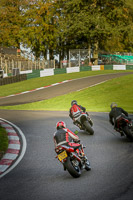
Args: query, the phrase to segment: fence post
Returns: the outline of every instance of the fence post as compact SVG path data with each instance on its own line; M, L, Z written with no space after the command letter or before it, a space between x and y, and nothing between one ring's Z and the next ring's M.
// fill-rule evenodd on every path
M1 70L2 68L2 55L1 57Z
M55 59L53 60L54 62L54 70L55 68Z
M71 67L70 64L71 66L70 61L70 49L69 52L69 67Z
M21 72L21 62L22 61L18 60L18 67Z
M79 50L79 68L80 66L80 48Z
M5 60L5 68L6 68L5 72L7 75L7 67L8 69L7 64L7 60Z

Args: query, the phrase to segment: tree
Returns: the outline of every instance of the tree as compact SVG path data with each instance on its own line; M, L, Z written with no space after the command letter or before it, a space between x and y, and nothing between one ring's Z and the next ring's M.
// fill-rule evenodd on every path
M112 52L117 51L133 51L133 9L132 0L87 0L0 0L0 45L9 46L13 46L19 48L22 43L25 47L29 47L37 58L41 56L46 57L48 49L50 53L50 59L53 59L54 54L59 54L61 60L64 59L66 53L68 56L69 49L76 48L85 48L87 49L91 47L96 58L98 49Z
M7 46L13 46L19 48L20 48L21 38L21 31L24 26L24 20L23 14L24 10L27 5L28 0L1 0L0 3L0 40L0 45Z
M86 49L91 45L91 48L97 47L106 50L111 49L109 50L114 50L118 49L125 50L125 44L123 40L128 31L128 35L132 34L131 30L129 30L130 25L132 22L131 13L130 15L129 10L124 0L117 0L119 1L114 0L110 1L111 0L93 0L89 1L85 0L67 0L69 1L62 0L64 3L62 9L63 16L62 14L60 21L60 28L62 31L62 39L68 43L75 46L75 48L82 47L82 43ZM117 40L117 47L114 45ZM113 45L110 44L113 39Z
M27 10L25 14L27 20L26 23L24 32L23 43L28 47L30 47L35 54L36 57L40 57L42 54L45 58L47 54L47 50L49 50L50 54L50 59L53 59L53 52L56 48L56 18L54 15L54 9L53 2L49 0L44 1L42 0L34 0L34 3L31 4Z

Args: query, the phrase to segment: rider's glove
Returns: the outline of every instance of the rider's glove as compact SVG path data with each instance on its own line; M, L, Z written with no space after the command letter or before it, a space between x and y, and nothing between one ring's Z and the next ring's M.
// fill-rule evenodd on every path
M80 139L76 140L73 141L76 143L80 143Z

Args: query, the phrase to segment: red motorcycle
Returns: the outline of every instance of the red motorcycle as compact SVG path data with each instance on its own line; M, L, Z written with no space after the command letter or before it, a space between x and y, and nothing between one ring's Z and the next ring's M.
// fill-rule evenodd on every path
M70 174L72 177L76 178L80 177L81 173L82 170L85 169L88 171L91 170L90 164L87 158L84 154L83 148L85 148L82 144L79 148L75 147L69 147L65 145L61 145L56 147L55 151L57 154L56 158L63 164L64 168L64 170L67 170Z
M129 140L130 138L130 141L133 141L133 120L132 120L124 115L123 113L122 115L118 116L116 120L116 128L117 126L116 131L117 131L121 133L121 135L125 135Z

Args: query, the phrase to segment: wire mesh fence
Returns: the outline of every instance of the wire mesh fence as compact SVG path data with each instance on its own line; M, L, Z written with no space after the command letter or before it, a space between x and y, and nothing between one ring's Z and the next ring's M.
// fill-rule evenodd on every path
M44 59L42 60L36 59L38 60L30 60L20 56L19 57L17 56L5 54L1 54L0 52L0 69L5 71L3 72L7 74L12 73L12 72L14 68L19 68L20 71L33 70L39 69L41 70L49 68L55 68L55 60L48 60L48 61Z
M43 58L42 59L38 59L30 53L28 53L24 51L18 51L14 49L8 49L5 52L0 50L0 70L3 70L5 74L9 74L13 72L13 69L19 69L19 71L36 70L42 70L52 68L59 68L78 67L82 67L90 66L94 64L93 62L94 58L93 58L91 50L85 49L70 49L69 52L69 58L63 60L59 62L55 62L58 60L47 60ZM132 65L133 63L133 54L131 53L120 53L118 52L112 53L101 51L100 50L98 57L98 64L100 65L117 64L121 64Z

